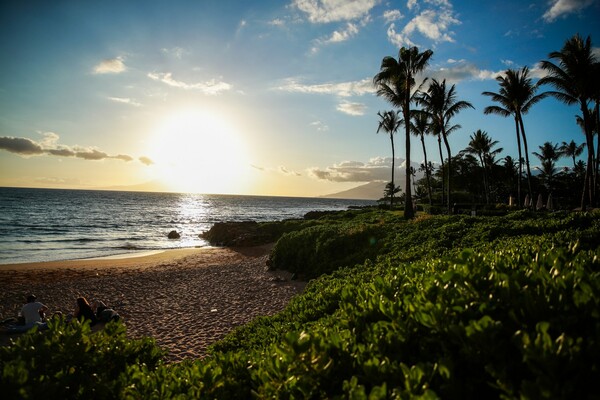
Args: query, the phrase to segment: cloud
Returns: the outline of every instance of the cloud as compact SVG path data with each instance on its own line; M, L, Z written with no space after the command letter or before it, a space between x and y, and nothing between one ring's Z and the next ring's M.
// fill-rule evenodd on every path
M314 121L309 124L309 125L314 127L318 130L316 131L328 131L329 129L329 127L327 125L320 121Z
M137 102L134 100L129 98L113 97L108 97L108 99L114 102L131 105L137 107L141 106L141 103Z
M360 31L357 25L353 23L348 22L344 30L337 30L332 33L330 37L323 42L324 44L331 43L336 43L345 41L356 35Z
M319 180L325 180L335 182L361 182L384 181L389 181L391 174L392 157L375 157L365 163L358 161L344 161L338 164L324 168L313 167L308 169L309 176ZM401 158L395 158L395 166L399 169L403 169L405 165L405 160ZM418 163L413 163L413 166L418 169Z
M112 158L121 160L127 162L133 161L133 157L124 154L120 154L112 157L110 158Z
M161 50L164 54L175 57L177 59L182 59L184 55L187 55L191 53L187 50L183 48L179 47L173 47L171 48L162 48Z
M367 107L363 104L362 103L350 102L343 102L339 104L338 105L336 109L341 112L349 115L356 116L363 116Z
M94 73L99 74L117 74L125 71L126 67L122 57L116 57L118 58L106 59L104 60L94 67Z
M117 159L128 162L133 160L133 157L125 154L111 155L92 147L71 146L61 145L57 144L59 137L55 132L40 132L43 138L40 142L27 138L5 137L0 137L0 149L22 156L35 156L48 155L62 157L71 157L95 161L106 159ZM141 162L148 165L143 159L150 160L146 157L140 157Z
M313 23L325 23L345 21L349 21L362 18L367 15L370 11L379 1L377 0L293 0L292 6L307 14L309 21Z
M362 96L362 95L375 92L371 78L367 78L357 81L334 83L312 84L302 84L295 78L285 79L283 84L274 89L289 92L316 94L331 94L343 97L348 97L354 95Z
M505 71L492 71L484 69L481 69L476 65L465 60L448 60L450 67L441 67L428 70L423 74L431 79L435 79L439 81L446 79L447 82L451 84L457 83L464 80L485 80L494 79Z
M278 26L285 26L285 21L279 18L277 18L270 21L269 20L269 25Z
M388 28L387 32L388 40L397 47L408 46L416 45L412 38L415 33L418 33L426 38L431 40L435 43L448 42L454 42L453 36L454 32L450 30L452 26L462 24L457 18L452 6L448 1L438 0L429 0L424 3L435 8L429 8L420 12L416 15L398 32L396 25L393 21ZM415 3L408 2L409 10L418 10L419 6Z
M213 79L205 82L193 83L186 83L182 81L175 80L172 76L172 73L148 73L147 75L150 79L161 82L173 87L189 90L199 90L208 95L215 95L221 93L221 92L230 90L233 86L225 82L219 81Z
M30 139L25 138L5 137L0 137L0 149L8 151L14 153L22 155L36 155L45 153L41 145L35 142Z
M550 3L551 7L544 13L542 17L545 21L550 23L555 21L558 17L566 17L568 14L577 13L588 7L594 3L594 0L552 0Z
M404 17L403 16L402 14L399 10L395 9L393 10L386 10L383 15L383 17L386 23L390 23L400 19Z
M292 171L288 169L284 166L280 165L277 169L278 172L285 175L298 176L302 176L302 174L295 171Z
M153 160L145 156L142 156L141 158L140 156L138 160L145 165L149 166L150 165L154 164Z

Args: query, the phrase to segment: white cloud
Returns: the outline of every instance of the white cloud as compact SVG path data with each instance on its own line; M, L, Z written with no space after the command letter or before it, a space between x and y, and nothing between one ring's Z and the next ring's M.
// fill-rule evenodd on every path
M225 82L219 81L214 79L204 82L192 83L188 83L176 80L172 77L172 73L148 73L147 76L153 80L162 82L170 86L190 90L199 90L206 94L213 95L219 94L221 92L230 90L233 86Z
M547 22L554 22L557 18L562 17L566 17L566 15L579 12L586 8L594 3L594 0L553 0L550 2L551 6L543 15L542 18Z
M384 181L389 181L391 175L392 157L374 157L367 162L353 161L344 161L325 168L312 167L307 170L309 176L319 180L326 180L336 182L361 182ZM395 160L395 165L398 170L403 170L405 166L405 159L396 157ZM397 174L398 178L397 185L402 179L401 174ZM418 169L419 163L412 163L413 167Z
M329 83L308 85L300 83L296 78L289 78L284 81L284 83L276 88L278 90L290 92L317 94L331 94L343 97L348 97L354 95L360 96L369 93L375 93L371 78L366 78L359 81L335 83Z
M356 24L348 22L344 30L337 30L333 32L329 39L325 40L324 43L334 43L341 42L345 41L354 36L359 32L358 26Z
M183 48L179 47L175 47L171 48L162 48L161 50L164 54L172 56L176 58L177 59L182 59L184 55L186 55L190 54L190 52Z
M450 67L439 67L434 69L430 69L425 72L424 76L440 81L444 79L451 84L457 83L464 80L483 80L494 79L504 71L493 71L479 68L478 66L465 60L449 60Z
M309 125L314 127L318 130L316 131L328 131L329 129L328 125L325 124L321 121L314 121L309 124Z
M270 21L269 24L275 26L284 26L285 24L284 20L277 18L275 19Z
M399 19L404 18L402 14L399 10L395 9L393 10L386 10L383 15L383 17L386 23L390 23Z
M367 15L370 11L379 1L377 0L293 0L292 6L307 14L310 22L317 23L324 23L344 21L349 21L361 18Z
M395 23L391 23L387 30L387 34L389 41L398 47L416 45L412 37L417 33L428 39L432 40L434 43L449 42L454 42L452 26L461 24L456 15L450 3L444 0L425 0L424 3L428 8L415 15L399 32ZM407 5L409 10L418 12L420 7L417 2L413 2L409 1Z
M113 97L108 97L108 99L114 102L131 105L137 107L141 106L142 105L138 102L129 98Z
M338 105L336 109L341 112L349 115L356 116L363 116L367 108L365 104L353 102L343 102Z
M94 73L99 74L109 74L107 73L117 74L125 71L126 67L122 57L119 57L111 59L106 59L102 61L94 67Z

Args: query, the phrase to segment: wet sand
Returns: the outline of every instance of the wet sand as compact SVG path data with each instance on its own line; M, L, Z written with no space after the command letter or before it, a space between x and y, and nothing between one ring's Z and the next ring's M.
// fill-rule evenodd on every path
M58 311L68 314L73 312L76 297L85 296L89 301L100 300L114 308L122 317L127 327L128 336L133 338L148 336L155 338L158 345L168 351L167 361L172 362L203 357L209 345L222 338L236 327L244 324L259 316L272 315L283 309L292 297L303 290L305 283L290 280L290 274L283 271L268 271L265 263L272 245L247 248L210 248L171 250L139 257L96 259L41 263L0 265L0 320L16 316L29 293L34 293L40 301L49 307L49 314ZM12 335L3 334L1 340L4 345Z

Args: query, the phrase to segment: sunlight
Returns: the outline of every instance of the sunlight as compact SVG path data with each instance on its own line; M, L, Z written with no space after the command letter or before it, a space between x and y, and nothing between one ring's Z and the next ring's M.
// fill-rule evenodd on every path
M212 111L197 109L188 109L175 112L164 118L157 128L150 150L153 154L160 180L176 191L202 193L223 193L238 192L239 186L245 183L244 171L248 165L245 147L239 133L228 118Z

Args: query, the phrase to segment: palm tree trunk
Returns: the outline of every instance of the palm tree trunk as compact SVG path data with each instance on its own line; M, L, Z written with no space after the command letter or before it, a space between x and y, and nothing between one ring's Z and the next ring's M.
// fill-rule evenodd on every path
M452 174L451 165L451 152L448 140L445 131L443 130L442 132L444 141L448 156L448 160L447 165L448 165L447 188L448 213L450 215L452 214L451 193L451 178Z
M586 145L588 150L588 154L586 170L586 177L584 183L584 188L581 201L581 210L585 212L587 204L592 205L594 204L593 189L594 181L593 177L594 171L593 167L594 161L593 157L594 155L593 136L591 131L589 110L588 112L587 104L583 103L580 104L584 121L584 128L586 139Z
M597 139L597 147L595 163L595 189L594 196L597 201L599 195L598 191L600 190L600 99L596 99L595 104L595 117L596 115L595 127ZM593 143L593 131L590 133L592 137L592 145Z
M441 144L441 134L438 134L438 145L441 164L442 178L441 182L442 184L441 197L441 201L442 207L445 203L444 204L445 190L445 176L444 161Z
M478 154L483 171L484 192L484 193L486 201L486 204L489 204L489 191L487 179L487 175L486 166L483 158L481 154Z
M403 109L405 125L406 159L406 164L405 168L406 172L406 181L404 219L413 219L415 215L412 202L411 179L411 173L410 169L411 165L410 150L410 109L411 95L410 90L406 90ZM405 88L411 88L410 82L413 76L406 76Z
M423 150L425 167L426 179L427 187L428 191L429 205L432 206L432 192L430 180L430 175L429 166L427 158L427 154L424 139L424 135L421 134L420 137L422 145Z
M525 153L526 167L527 171L528 189L530 198L533 198L533 194L532 190L531 179L530 162L529 161L527 141L522 118L520 114L518 114L519 123L520 125L523 142L523 145Z
M392 186L390 196L390 210L394 209L393 208L393 204L395 185L394 181L395 163L395 151L393 137L393 132L390 132L390 136L392 152L392 163L391 180Z
M520 135L520 131L517 117L515 114L515 120L517 140L518 150L518 155L519 175L517 181L517 190L518 194L517 199L517 203L518 207L520 207L522 203L521 202L521 191L522 169L522 155Z

